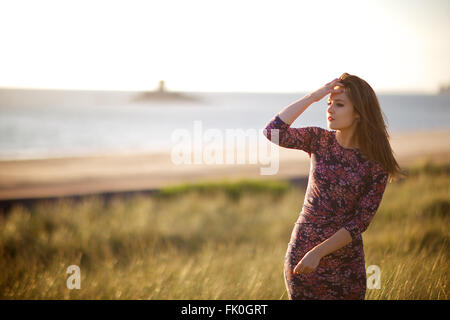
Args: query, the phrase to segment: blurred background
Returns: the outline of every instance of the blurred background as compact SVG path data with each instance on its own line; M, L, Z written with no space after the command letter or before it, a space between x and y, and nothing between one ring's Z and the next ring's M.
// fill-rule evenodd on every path
M280 150L280 172L274 176L260 176L260 164L173 165L170 156L173 131L183 128L194 135L193 122L200 119L204 129L251 129L262 130L278 111L345 72L364 78L376 92L386 119L396 160L409 172L411 185L390 185L380 213L380 234L367 235L369 244L377 247L367 259L390 272L383 291L369 292L367 298L423 298L440 299L448 297L448 239L450 131L450 2L446 0L308 1L23 1L0 1L0 170L1 248L3 274L0 280L0 298L185 298L286 299L281 263L291 228L301 207L309 169L309 156L298 150ZM309 107L291 126L319 126L327 129L325 99ZM89 272L83 290L67 290L63 268L76 263ZM431 269L417 274L413 266L399 275L420 254L435 260L433 272L439 271L430 286L422 285ZM176 260L169 262L166 254L187 255L191 262L179 271ZM137 276L126 283L117 283L113 274L135 272ZM210 273L231 272L228 277L235 280L233 288ZM399 247L390 233L403 234L408 240ZM387 251L400 258L382 267ZM239 261L252 256L255 260L244 271ZM418 228L417 217L426 218L428 229ZM412 222L400 232L394 222ZM257 269L258 263L270 263L269 271ZM220 250L223 264L219 266L213 258ZM37 267L28 273L24 272L32 260ZM230 239L219 226L229 226ZM274 252L268 261L260 253ZM101 267L111 271L101 279ZM273 202L266 199L265 194L275 195ZM427 196L424 185L434 191ZM171 203L178 196L178 207Z

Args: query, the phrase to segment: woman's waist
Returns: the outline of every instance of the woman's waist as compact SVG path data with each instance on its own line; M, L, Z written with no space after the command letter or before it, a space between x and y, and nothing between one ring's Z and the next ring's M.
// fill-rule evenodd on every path
M304 205L297 221L297 223L303 223L319 225L332 225L336 226L339 225L343 225L344 217L336 214L330 210L322 208L316 207L311 207Z

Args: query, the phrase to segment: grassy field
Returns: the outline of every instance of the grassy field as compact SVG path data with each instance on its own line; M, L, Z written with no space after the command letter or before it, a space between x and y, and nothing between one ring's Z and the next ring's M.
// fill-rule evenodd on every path
M183 185L166 189L151 197L137 196L128 200L114 199L106 204L98 197L89 197L78 204L64 199L55 204L41 203L30 209L20 206L0 216L0 299L287 299L283 276L283 261L292 228L302 207L305 190L291 187L284 182L244 181L233 183L223 181L213 184ZM448 299L450 184L450 164L423 163L407 169L408 178L388 185L378 212L367 231L363 235L367 265L379 265L381 272L381 289L367 289L366 299ZM65 270L71 265L79 265L81 272L81 289L69 290L66 286L68 275Z

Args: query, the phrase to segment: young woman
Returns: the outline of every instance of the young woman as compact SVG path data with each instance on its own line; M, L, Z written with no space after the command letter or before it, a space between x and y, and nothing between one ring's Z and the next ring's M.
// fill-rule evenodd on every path
M308 153L311 160L311 169L302 210L292 232L285 258L284 277L289 299L364 299L366 291L366 275L362 236L375 214L381 201L387 182L402 173L394 157L389 141L389 137L376 94L367 82L356 76L345 73L341 76L283 109L267 125L263 132L268 139L282 147L302 150ZM290 127L297 117L303 113L312 103L317 102L328 94L327 122L330 130L314 126L295 128Z

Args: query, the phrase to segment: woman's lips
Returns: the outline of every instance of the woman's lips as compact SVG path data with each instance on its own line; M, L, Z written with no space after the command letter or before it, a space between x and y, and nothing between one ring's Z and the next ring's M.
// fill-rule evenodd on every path
M331 121L335 120L331 117L328 117L329 122L330 121Z

